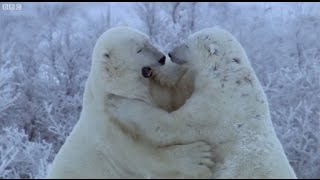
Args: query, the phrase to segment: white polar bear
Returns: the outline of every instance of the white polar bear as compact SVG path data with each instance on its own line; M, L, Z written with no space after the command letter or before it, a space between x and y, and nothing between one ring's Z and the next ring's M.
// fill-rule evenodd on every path
M135 132L131 132L126 127L121 125L118 121L121 117L111 116L108 111L108 96L111 94L127 98L130 98L149 103L148 106L152 106L151 98L148 92L148 80L141 75L148 76L144 69L165 64L165 56L149 43L147 36L133 29L126 27L116 27L107 31L100 36L94 48L91 69L84 92L83 107L80 118L78 122L55 158L47 178L182 178L205 177L210 176L211 172L209 168L213 163L211 159L211 147L205 143L198 141L183 145L173 145L167 144L163 147L155 146L151 143L142 140ZM135 114L134 117L144 116L144 114ZM126 109L121 114L126 114ZM151 119L156 117L149 116Z
M212 178L297 178L287 159L282 146L275 133L271 120L266 96L249 62L245 52L240 44L230 33L218 28L208 28L191 35L182 45L175 48L169 55L174 63L182 64L194 72L194 92L184 105L177 110L170 113L149 106L145 103L130 101L115 97L112 102L118 109L113 112L119 114L125 108L131 110L122 115L122 120L126 119L130 121L129 127L140 133L140 135L146 137L153 142L163 144L175 142L182 142L204 138L213 145L215 145L215 165ZM134 113L145 113L144 119L134 119ZM158 120L151 120L148 114L156 116Z

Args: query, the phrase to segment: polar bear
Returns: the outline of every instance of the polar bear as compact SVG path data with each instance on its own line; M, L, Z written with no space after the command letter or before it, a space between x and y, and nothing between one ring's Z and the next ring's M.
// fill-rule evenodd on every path
M133 101L116 97L112 98L112 104L118 109L113 112L118 114L125 109L130 109L121 119L131 121L127 126L153 142L163 144L175 143L204 138L215 147L215 165L211 178L297 178L287 159L282 146L276 135L272 124L266 96L252 68L244 50L238 41L228 32L219 28L208 28L195 33L188 38L183 44L175 48L169 55L173 62L187 66L194 75L194 90L190 98L177 110L170 112L164 111L158 108L150 107L146 103ZM145 116L138 121L132 115L144 112ZM156 116L157 120L152 120L148 114ZM159 74L157 78L162 78Z
M56 156L49 171L47 178L159 178L194 178L209 177L211 174L209 167L213 166L211 148L208 144L199 140L182 144L165 144L162 146L155 146L147 141L143 141L135 132L131 132L126 127L121 125L118 121L121 117L111 115L108 106L108 96L112 95L145 102L149 107L153 106L153 102L148 92L148 80L142 76L148 76L146 69L165 64L165 56L153 46L150 43L146 35L136 30L126 27L116 27L108 30L100 36L93 50L91 70L85 88L83 102L83 108L79 120L68 138ZM135 117L144 116L144 114L136 114ZM121 114L126 114L126 109ZM151 116L149 117L155 119L156 117Z

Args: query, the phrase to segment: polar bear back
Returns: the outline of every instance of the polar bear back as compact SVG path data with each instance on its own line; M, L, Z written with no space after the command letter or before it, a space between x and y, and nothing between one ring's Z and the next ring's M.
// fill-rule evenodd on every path
M283 147L277 137L273 127L270 115L267 98L259 81L253 69L243 48L237 40L230 34L226 32L217 32L217 37L221 38L220 44L225 51L225 56L221 60L222 68L220 80L220 91L216 88L214 93L218 98L217 102L224 103L224 110L223 114L228 116L224 120L229 126L230 131L236 132L234 135L236 140L232 146L235 151L228 151L235 153L228 155L224 162L225 167L229 168L225 171L217 171L225 173L215 173L214 176L219 177L230 178L234 177L241 178L296 178L294 173L284 153ZM224 83L224 88L222 87Z

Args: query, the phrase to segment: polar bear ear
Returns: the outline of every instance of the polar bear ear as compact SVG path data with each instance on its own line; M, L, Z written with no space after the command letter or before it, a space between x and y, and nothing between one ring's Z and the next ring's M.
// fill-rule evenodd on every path
M208 48L209 53L212 55L217 55L218 51L218 46L214 44L209 44L207 48Z

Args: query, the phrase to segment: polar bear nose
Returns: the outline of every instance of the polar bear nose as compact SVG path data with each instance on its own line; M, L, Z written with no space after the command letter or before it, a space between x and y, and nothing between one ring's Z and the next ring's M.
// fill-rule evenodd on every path
M147 66L143 67L141 70L142 76L146 78L150 78L152 75L152 71L151 67Z
M172 57L172 56L169 52L168 55L171 59Z
M164 55L158 62L162 65L166 64L165 63L165 61L166 57Z

